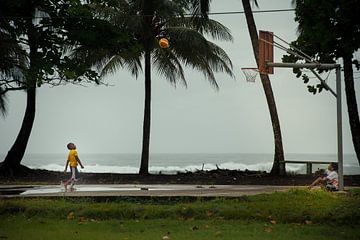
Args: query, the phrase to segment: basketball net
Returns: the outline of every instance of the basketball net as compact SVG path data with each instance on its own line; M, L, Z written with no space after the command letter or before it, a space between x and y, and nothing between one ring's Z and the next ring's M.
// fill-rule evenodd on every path
M255 82L257 75L259 71L257 68L241 68L242 71L246 78L246 81L249 82Z

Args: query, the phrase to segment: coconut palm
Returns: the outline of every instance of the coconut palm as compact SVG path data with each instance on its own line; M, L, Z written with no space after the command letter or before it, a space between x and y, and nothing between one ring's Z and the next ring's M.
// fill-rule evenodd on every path
M285 167L283 162L284 160L284 154L283 150L281 130L274 96L270 80L268 74L260 74L260 76L263 87L268 105L269 110L273 129L275 149L273 165L271 170L271 174L277 175L281 175L285 174ZM242 2L246 18L248 28L252 44L254 54L257 64L259 57L259 53L258 37L256 25L253 17L252 10L250 4L250 0L242 0ZM258 6L257 2L258 1L254 0L255 5Z
M128 67L134 76L138 76L139 72L142 68L141 61L144 60L145 84L145 98L143 128L143 137L140 169L139 174L148 174L149 162L150 131L151 119L151 72L152 66L173 85L180 84L187 85L183 69L183 65L191 67L202 72L213 87L218 90L218 85L215 79L214 72L224 72L233 77L232 63L225 51L212 42L206 39L204 35L208 35L214 39L231 41L232 37L228 29L218 22L210 19L190 14L195 13L193 0L122 0L115 6L104 5L95 7L100 15L125 31L133 33L133 39L138 45L137 51L130 52L125 51L115 52L111 49L92 49L93 62L103 67L103 74L112 73L119 67ZM158 42L160 38L167 38L170 44L167 48L161 48ZM85 49L79 49L80 53Z
M273 129L275 149L273 165L271 170L271 174L276 175L281 175L285 174L285 167L283 163L281 163L284 159L284 155L282 141L281 131L280 124L277 112L276 105L269 77L267 74L260 74L260 76L263 87L266 97L270 114ZM255 22L253 17L252 10L250 4L250 0L242 0L243 5L246 18L250 36L253 48L254 55L257 63L258 61L258 36ZM197 14L200 14L203 18L207 18L208 13L211 0L193 0L192 2ZM258 6L257 0L253 0L254 4Z

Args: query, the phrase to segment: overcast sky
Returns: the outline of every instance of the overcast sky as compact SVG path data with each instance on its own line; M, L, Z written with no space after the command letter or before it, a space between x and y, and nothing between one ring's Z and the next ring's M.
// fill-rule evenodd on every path
M153 71L152 119L150 151L154 153L272 153L274 149L272 127L265 97L259 78L256 83L246 83L240 67L256 67L244 14L211 16L231 29L234 39L231 43L218 42L231 57L234 66L235 80L223 74L216 75L220 90L216 92L202 75L190 69L186 69L187 89L179 85L176 89ZM66 144L71 141L76 143L82 153L141 153L144 92L144 74L140 75L137 80L125 70L121 70L114 75L107 78L105 82L112 83L111 87L99 86L80 87L72 85L54 88L44 87L38 88L36 118L27 149L27 153L66 153ZM285 153L336 153L336 99L328 92L313 96L307 92L306 85L294 76L291 69L275 69L275 74L270 76L280 120ZM14 142L20 128L26 104L26 95L21 92L11 92L9 96L9 111L6 118L0 118L0 153L6 153ZM268 30L290 42L296 39L297 25L294 20L294 12L279 12L275 13L259 13L254 15L258 30ZM211 7L211 12L234 11L243 11L241 0L214 0ZM349 128L345 99L343 94L343 107L344 153L354 153ZM260 10L293 8L290 0L259 0ZM281 62L282 51L275 48L275 60ZM331 73L328 82L335 90L335 74ZM360 103L360 84L356 80L357 102Z

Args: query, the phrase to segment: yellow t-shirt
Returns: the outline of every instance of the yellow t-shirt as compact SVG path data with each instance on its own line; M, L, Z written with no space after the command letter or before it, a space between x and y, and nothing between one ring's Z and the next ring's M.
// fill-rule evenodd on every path
M78 155L77 151L75 149L71 149L73 150L70 150L68 157L68 159L70 167L77 167L78 163L76 159L76 158Z

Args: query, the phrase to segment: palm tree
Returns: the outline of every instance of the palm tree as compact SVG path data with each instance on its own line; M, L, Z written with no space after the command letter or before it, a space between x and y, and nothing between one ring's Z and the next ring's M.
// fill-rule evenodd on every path
M203 35L206 34L217 40L224 40L231 41L232 37L228 29L218 22L210 19L194 15L185 15L193 10L193 0L172 1L170 0L124 0L119 2L118 5L112 8L102 6L97 8L103 17L108 19L121 29L125 29L133 34L133 38L138 44L138 52L118 52L112 53L108 50L100 49L94 51L90 54L96 55L93 62L102 65L104 64L104 59L108 60L103 69L103 75L113 71L120 67L125 66L129 68L133 75L136 77L141 69L141 61L144 57L145 81L145 97L143 127L143 137L140 170L139 173L145 175L149 173L149 157L151 114L151 80L152 82L151 70L153 65L157 69L158 73L164 76L173 85L180 83L187 86L182 65L188 66L201 71L212 86L216 89L219 89L213 72L224 72L233 77L232 68L232 64L227 54L217 45L207 40ZM169 48L161 48L158 43L159 38L166 37L170 42ZM101 51L103 54L103 58L99 58Z
M271 170L271 174L276 175L281 175L285 174L285 165L281 162L284 161L284 156L280 124L278 117L275 100L268 74L260 74L260 76L263 87L266 97L271 118L274 136L275 151L273 165ZM251 40L253 48L254 55L257 63L258 63L258 36L255 22L253 17L252 10L250 4L250 0L242 0L243 5L248 27ZM207 18L209 7L211 0L193 0L193 4L197 14L200 14L203 18ZM256 6L258 6L257 0L253 0Z
M277 112L276 104L269 77L267 74L260 74L260 76L263 87L268 105L269 110L273 129L275 148L274 158L273 165L271 170L271 174L276 175L285 175L285 167L283 162L284 160L284 154L282 142L282 138L280 124ZM257 64L259 58L258 54L259 50L257 28L253 17L252 10L250 4L250 0L242 0L242 2L246 18L248 28L252 44L254 54ZM258 6L256 0L254 0L255 5Z

